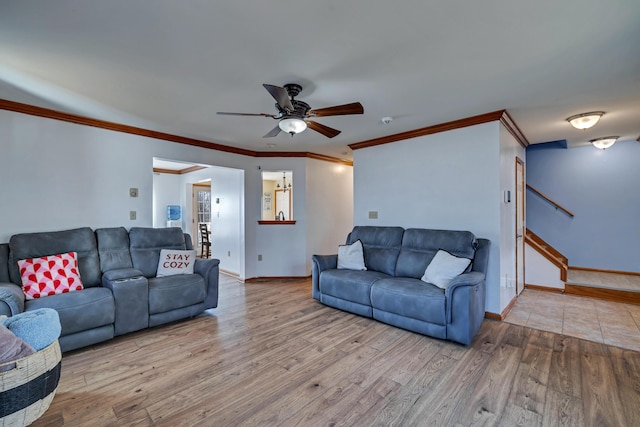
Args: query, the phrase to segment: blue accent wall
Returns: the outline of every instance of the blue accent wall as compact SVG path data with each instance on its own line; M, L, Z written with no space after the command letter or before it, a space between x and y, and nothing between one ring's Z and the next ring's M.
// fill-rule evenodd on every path
M640 271L640 144L636 142L619 142L605 151L589 146L565 149L555 148L527 150L526 161L526 177L527 183L572 212L576 217L570 217L529 190L526 196L526 226L569 258L569 266L636 272Z

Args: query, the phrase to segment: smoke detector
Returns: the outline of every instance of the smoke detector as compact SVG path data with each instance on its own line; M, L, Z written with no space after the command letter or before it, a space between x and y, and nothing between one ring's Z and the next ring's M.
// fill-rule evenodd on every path
M393 118L388 116L387 117L383 117L380 119L381 123L386 124L384 125L390 124L393 120Z

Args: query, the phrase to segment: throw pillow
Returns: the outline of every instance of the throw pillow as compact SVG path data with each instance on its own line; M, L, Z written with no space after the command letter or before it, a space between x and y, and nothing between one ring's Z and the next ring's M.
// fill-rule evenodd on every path
M426 269L424 274L421 280L435 285L442 289L446 289L452 279L464 272L470 264L471 260L467 258L457 257L441 249L436 254Z
M196 255L196 250L179 250L161 249L156 277L160 277L184 274L193 274Z
M20 272L23 290L27 300L29 300L83 289L83 285L79 274L77 256L76 251L67 253L21 260L17 262Z
M338 249L338 253L337 268L340 269L363 270L367 270L364 260L363 246L361 241L359 240L350 245L340 245Z
M3 325L0 324L0 350L0 372L5 372L15 368L15 363L9 363L32 354L36 351L25 342L16 336Z

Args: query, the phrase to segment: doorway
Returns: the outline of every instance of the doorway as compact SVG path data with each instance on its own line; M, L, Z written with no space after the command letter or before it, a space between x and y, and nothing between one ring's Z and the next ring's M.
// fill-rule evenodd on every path
M516 263L516 295L520 295L524 288L525 282L524 252L525 248L524 238L526 229L525 224L525 184L524 161L516 157L515 185L516 189L515 206L516 214Z

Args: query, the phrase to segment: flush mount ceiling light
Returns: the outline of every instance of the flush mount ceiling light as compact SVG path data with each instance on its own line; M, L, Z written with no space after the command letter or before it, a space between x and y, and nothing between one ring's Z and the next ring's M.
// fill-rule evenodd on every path
M605 113L601 111L592 112L584 113L572 116L566 119L574 128L583 130L588 129L594 126Z
M291 117L281 119L279 122L279 128L283 131L288 133L292 135L299 133L303 131L308 127L305 121L299 118Z
M609 137L604 137L590 140L590 141L596 148L601 149L603 150L612 146L616 141L619 137L617 136L607 136Z

